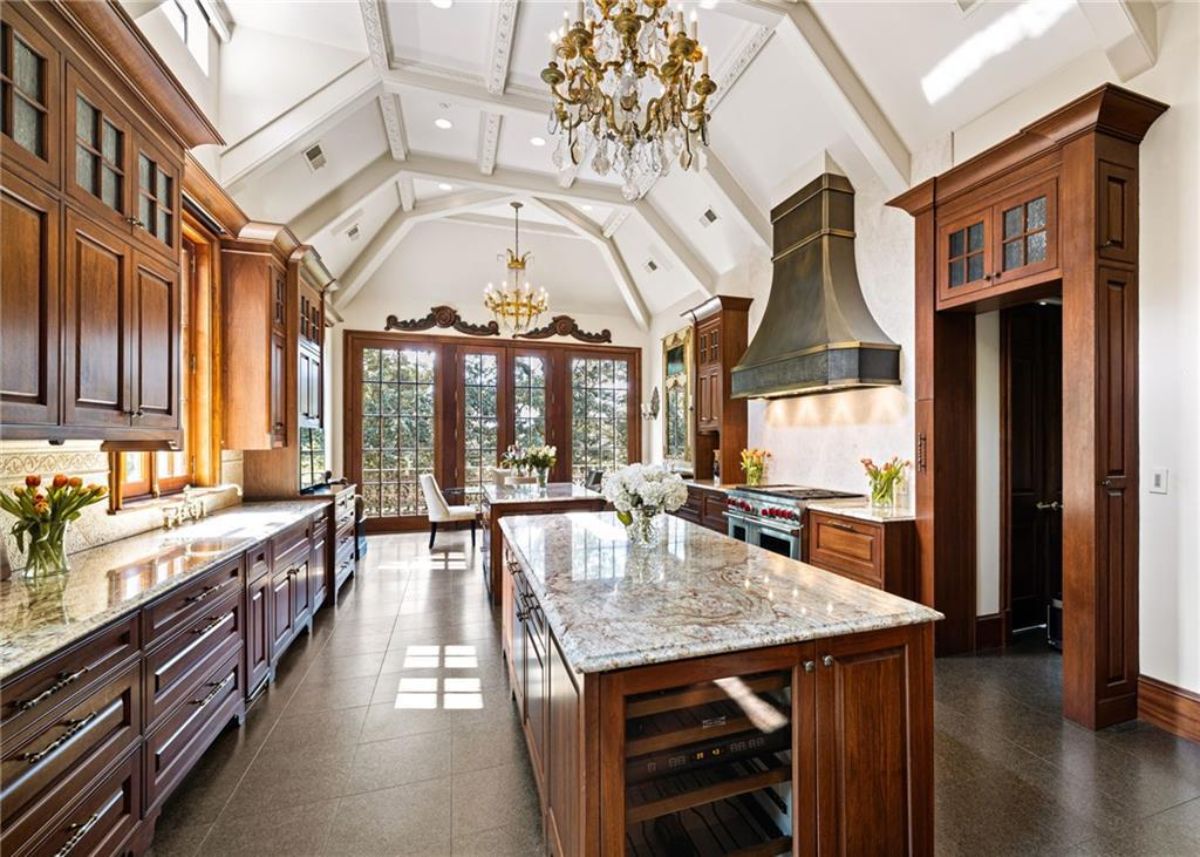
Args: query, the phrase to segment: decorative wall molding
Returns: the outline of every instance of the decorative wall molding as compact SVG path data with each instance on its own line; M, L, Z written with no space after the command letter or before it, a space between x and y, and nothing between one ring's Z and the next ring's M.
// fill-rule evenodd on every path
M387 69L389 64L388 58L387 39L383 23L383 13L380 0L360 0L360 8L367 40L368 48L372 63L376 69L382 71Z
M461 333L478 336L498 336L500 332L498 324L493 320L484 325L470 323L463 320L457 310L449 306L434 306L426 316L417 319L399 320L394 314L387 317L384 329L388 331L395 330L406 332L418 332L428 330L434 327L451 328Z
M717 80L718 88L710 100L710 113L729 92L769 40L774 29L760 25L750 32L734 54L724 63Z
M465 321L455 308L443 305L433 307L427 315L421 318L400 320L394 315L389 315L385 322L385 331L420 332L435 328L452 328L461 333L474 336L500 336L499 326L494 320L484 324L476 324ZM584 331L570 315L555 315L548 324L519 335L513 338L541 340L557 336L569 336L581 342L596 344L612 342L611 330L605 329L598 332Z
M612 343L611 331L607 329L596 332L590 332L582 330L571 316L565 315L557 315L552 318L551 322L544 326L519 335L517 338L536 339L545 339L555 336L569 336L583 342L590 343Z
M379 103L391 153L392 158L397 161L404 161L407 156L407 140L398 96L393 93L386 92L379 95Z

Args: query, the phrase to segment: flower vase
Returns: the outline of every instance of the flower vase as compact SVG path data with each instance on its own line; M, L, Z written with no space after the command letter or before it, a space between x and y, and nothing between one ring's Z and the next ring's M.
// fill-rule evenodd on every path
M63 522L46 522L29 532L28 536L31 540L28 547L23 575L28 580L34 580L63 574L70 569L64 546L69 523Z
M872 484L870 495L870 502L873 509L884 511L889 511L895 508L895 494L896 484L893 480L888 482Z
M745 471L745 482L747 486L760 486L763 480L764 472L762 468L750 468Z
M662 516L659 510L650 510L642 508L631 512L629 521L625 526L630 545L641 548L651 547L658 541L662 531Z
M549 468L545 467L540 467L536 469L536 477L538 486L544 488L547 486L549 473Z

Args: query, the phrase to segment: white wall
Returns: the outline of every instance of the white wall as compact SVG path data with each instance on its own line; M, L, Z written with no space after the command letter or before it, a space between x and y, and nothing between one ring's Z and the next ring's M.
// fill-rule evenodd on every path
M976 508L977 616L996 614L1000 608L1000 454L1001 399L1000 382L1000 325L998 312L990 312L976 316L975 380L976 384Z

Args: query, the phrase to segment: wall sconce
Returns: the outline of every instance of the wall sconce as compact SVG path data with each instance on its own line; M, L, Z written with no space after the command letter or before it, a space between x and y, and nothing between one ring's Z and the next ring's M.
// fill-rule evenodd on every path
M658 417L660 409L660 397L658 388L654 387L651 395L650 402L641 404L641 415L644 420L653 420Z

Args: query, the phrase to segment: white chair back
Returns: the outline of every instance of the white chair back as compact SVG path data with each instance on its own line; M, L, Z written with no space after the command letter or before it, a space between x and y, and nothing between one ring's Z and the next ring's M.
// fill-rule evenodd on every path
M493 484L497 487L502 487L506 484L506 480L515 472L509 468L492 468L492 476Z
M448 520L450 514L449 507L434 477L430 474L420 474L419 479L420 485L428 512L429 522L436 522Z

